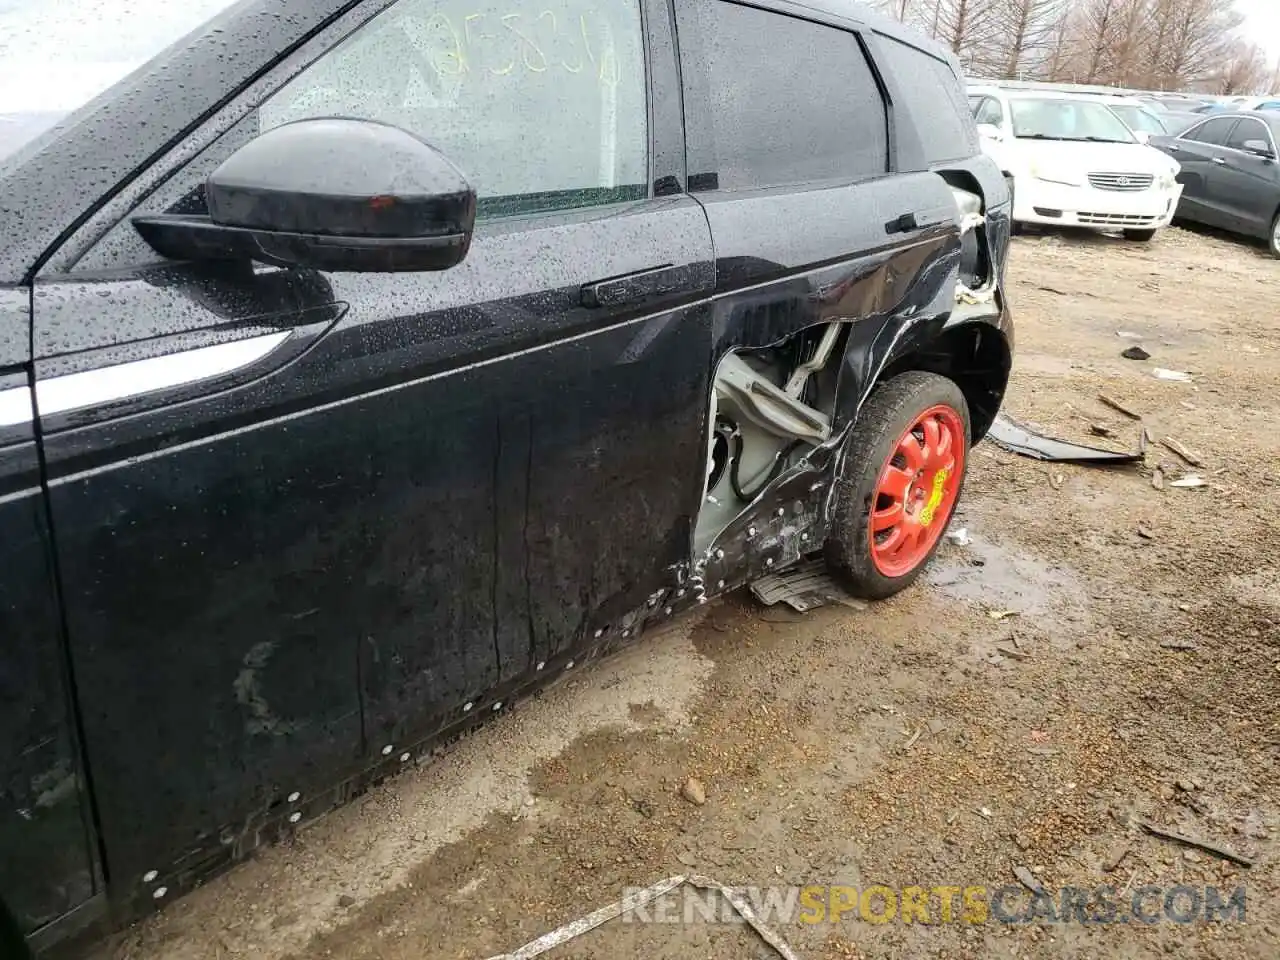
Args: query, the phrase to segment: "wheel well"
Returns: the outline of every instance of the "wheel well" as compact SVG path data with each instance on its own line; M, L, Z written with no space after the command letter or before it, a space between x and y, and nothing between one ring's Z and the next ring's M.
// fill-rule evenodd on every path
M953 380L963 392L970 411L971 429L971 443L976 443L986 434L1002 403L1011 367L1011 350L1003 334L993 326L979 321L958 326L944 332L920 348L893 361L882 373L878 380L883 381L909 370L920 370L936 373Z

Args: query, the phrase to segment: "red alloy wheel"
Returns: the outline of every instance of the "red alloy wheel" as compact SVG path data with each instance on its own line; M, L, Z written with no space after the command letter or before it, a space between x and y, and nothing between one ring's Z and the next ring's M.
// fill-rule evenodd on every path
M949 405L939 404L925 410L901 436L879 474L869 519L869 541L874 566L884 577L895 578L908 574L927 557L950 520L964 475L965 429L961 415Z

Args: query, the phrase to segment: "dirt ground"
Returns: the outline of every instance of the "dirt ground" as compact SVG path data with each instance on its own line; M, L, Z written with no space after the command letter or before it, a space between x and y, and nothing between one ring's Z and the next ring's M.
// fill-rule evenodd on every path
M508 951L660 878L693 871L727 884L999 888L1026 879L1045 888L1115 886L1121 903L1146 884L1159 887L1147 910L1172 886L1246 888L1245 922L969 923L934 906L928 923L868 922L856 908L833 923L775 914L768 923L805 960L896 957L1273 958L1280 954L1280 332L1280 264L1236 240L1172 229L1148 246L1088 234L1019 238L1009 268L1018 344L1007 412L1059 436L1087 441L1094 423L1112 428L1119 448L1135 445L1140 426L1096 401L1101 392L1140 414L1155 440L1174 436L1204 460L1197 471L1155 443L1142 466L1110 469L1044 464L983 444L976 449L959 519L973 543L945 545L923 581L899 597L865 611L831 607L800 616L737 595L607 661L591 665L448 752L306 829L292 845L273 848L123 936L102 955L114 960L483 958ZM697 916L687 923L610 923L549 952L552 958L736 958L776 956L746 927ZM1251 869L1143 832L1140 819L1218 844L1255 861ZM681 796L690 776L706 787L703 805ZM1155 367L1190 372L1192 383L1157 380ZM1207 481L1199 489L1168 486L1191 471ZM1121 359L1120 351L1140 341L1150 360ZM1153 469L1163 463L1164 489L1153 486Z

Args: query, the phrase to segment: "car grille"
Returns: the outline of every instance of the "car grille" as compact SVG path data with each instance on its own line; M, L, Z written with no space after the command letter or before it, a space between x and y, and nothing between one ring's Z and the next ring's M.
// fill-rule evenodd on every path
M1097 189L1114 191L1129 192L1143 191L1151 187L1155 177L1149 174L1127 173L1089 173L1088 178L1091 185Z
M1078 212L1077 217L1078 221L1081 225L1128 227L1134 228L1151 227L1161 221L1159 216L1102 213Z

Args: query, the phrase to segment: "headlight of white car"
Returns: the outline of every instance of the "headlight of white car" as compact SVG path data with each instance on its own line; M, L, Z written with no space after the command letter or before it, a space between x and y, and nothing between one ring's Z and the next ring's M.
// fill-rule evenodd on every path
M1052 164L1041 161L1033 161L1030 168L1030 173L1034 178L1044 181L1073 186L1082 186L1085 182L1085 173L1057 164Z

